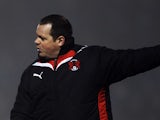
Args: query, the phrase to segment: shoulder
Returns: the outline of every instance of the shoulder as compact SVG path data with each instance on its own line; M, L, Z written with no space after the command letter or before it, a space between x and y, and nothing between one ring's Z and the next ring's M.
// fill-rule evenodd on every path
M84 50L85 51L91 53L95 53L93 54L97 53L110 52L116 51L112 49L105 46L93 45L89 45L91 46L84 45L86 46Z
M23 74L28 73L32 70L33 64L34 64L39 61L37 60L39 59L37 59L33 61L24 69Z

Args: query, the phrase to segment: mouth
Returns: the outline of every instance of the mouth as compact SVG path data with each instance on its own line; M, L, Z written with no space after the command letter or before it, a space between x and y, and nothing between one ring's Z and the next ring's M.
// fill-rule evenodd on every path
M40 50L41 49L37 48L37 52L40 52Z
M38 47L37 49L38 55L39 53L40 55L41 51Z

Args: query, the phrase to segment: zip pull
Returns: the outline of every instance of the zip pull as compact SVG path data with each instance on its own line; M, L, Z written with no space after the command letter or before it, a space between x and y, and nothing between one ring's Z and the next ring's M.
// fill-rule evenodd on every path
M56 71L57 63L57 58L55 58L54 61L54 71Z

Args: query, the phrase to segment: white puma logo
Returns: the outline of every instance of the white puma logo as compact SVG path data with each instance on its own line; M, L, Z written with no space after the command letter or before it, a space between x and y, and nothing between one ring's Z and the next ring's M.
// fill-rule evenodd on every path
M36 77L40 77L38 78L42 79L42 76L43 72L39 73L41 74L34 73L33 76Z

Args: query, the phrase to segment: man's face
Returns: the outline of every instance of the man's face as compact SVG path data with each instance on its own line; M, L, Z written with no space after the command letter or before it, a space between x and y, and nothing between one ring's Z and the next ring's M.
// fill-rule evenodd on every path
M60 50L59 41L58 39L54 40L52 36L50 35L50 31L52 26L51 24L47 24L41 25L40 24L37 26L36 35L37 33L37 37L35 41L35 42L39 56L41 57L52 58L56 58L58 55Z

